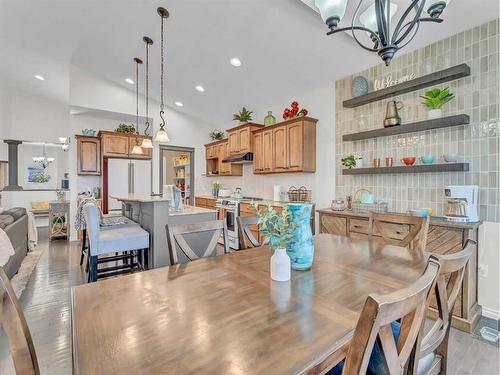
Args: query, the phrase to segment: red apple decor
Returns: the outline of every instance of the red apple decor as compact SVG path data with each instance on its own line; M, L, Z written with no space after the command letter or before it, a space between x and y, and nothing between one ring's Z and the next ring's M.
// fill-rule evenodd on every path
M304 108L299 111L299 106L298 102L294 101L291 104L291 108L285 108L283 114L283 119L286 120L298 117L307 116L308 112L308 110Z

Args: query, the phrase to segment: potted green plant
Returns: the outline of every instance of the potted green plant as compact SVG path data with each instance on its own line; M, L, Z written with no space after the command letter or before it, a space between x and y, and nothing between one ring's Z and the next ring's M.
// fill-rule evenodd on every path
M233 120L235 121L239 121L240 123L244 123L248 122L252 120L252 116L253 112L252 111L248 111L244 106L239 112L238 114L234 114L233 116Z
M423 99L422 103L426 105L430 109L428 113L428 119L436 119L442 117L442 106L447 103L454 99L454 94L450 93L448 88L443 89L437 88L433 89L425 92L425 95L419 97Z
M363 166L363 158L359 156L353 155L349 155L342 159L341 160L342 165L348 169L357 168L362 168Z
M269 238L269 246L275 251L270 261L270 274L272 279L276 281L286 281L290 280L291 274L291 261L286 251L287 246L294 240L294 233L297 225L292 219L290 210L286 207L279 213L275 211L271 205L259 210L255 202L252 206L256 209L260 233L266 238Z
M212 183L212 194L214 197L218 197L220 188L221 188L222 183L216 181Z
M225 137L225 131L214 129L216 130L213 130L209 133L211 140L215 141L219 140L223 140Z

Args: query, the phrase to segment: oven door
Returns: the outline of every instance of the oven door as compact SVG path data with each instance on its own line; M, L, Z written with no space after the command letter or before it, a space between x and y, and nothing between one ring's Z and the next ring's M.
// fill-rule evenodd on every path
M229 209L225 209L225 216L224 220L226 221L226 224L228 232L228 236L233 237L237 237L237 227L235 210Z

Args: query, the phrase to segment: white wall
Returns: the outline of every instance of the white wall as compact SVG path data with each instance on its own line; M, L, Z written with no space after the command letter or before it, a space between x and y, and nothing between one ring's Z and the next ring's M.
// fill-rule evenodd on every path
M500 319L500 224L492 222L483 222L479 230L479 261L478 259L479 268L478 303L483 307L483 315L495 319Z
M242 187L244 195L272 199L274 184L282 185L286 190L291 186L299 187L303 185L312 190L313 199L318 208L324 208L330 205L331 200L335 198L334 168L335 146L335 93L334 82L324 87L311 92L289 96L294 100L297 100L301 108L307 108L311 117L318 119L317 130L316 173L296 173L269 175L253 175L252 165L244 165L243 177L203 177L203 184L196 192L211 195L211 184L215 181L220 181L225 188L234 189L238 187ZM276 103L268 108L259 108L254 111L254 122L261 123L266 115L268 110L272 110L277 122L283 121L282 116L283 109L290 106L289 102Z

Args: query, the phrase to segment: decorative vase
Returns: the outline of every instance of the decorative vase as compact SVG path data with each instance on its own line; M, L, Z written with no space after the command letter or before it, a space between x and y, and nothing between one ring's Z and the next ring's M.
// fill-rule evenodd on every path
M363 168L363 159L361 158L359 159L355 159L355 163L356 163L354 168Z
M218 197L219 193L219 189L214 188L213 187L212 192L213 197Z
M428 111L428 118L429 120L441 118L442 116L442 109L432 109Z
M287 248L287 252L291 260L291 267L295 270L307 270L311 268L313 262L314 252L314 245L310 221L312 209L312 205L303 203L291 203L287 205L291 214L291 219L297 226L294 232L294 240L290 242Z
M289 281L291 277L291 263L290 258L287 254L287 250L284 248L277 248L271 258L270 263L270 272L272 280L284 282L285 281Z
M264 125L268 126L270 125L274 125L276 122L276 118L272 115L272 111L268 111L268 115L264 118Z
M368 93L369 87L368 82L365 77L361 76L356 76L358 77L353 78L352 83L351 93L353 97L357 97L365 95Z

